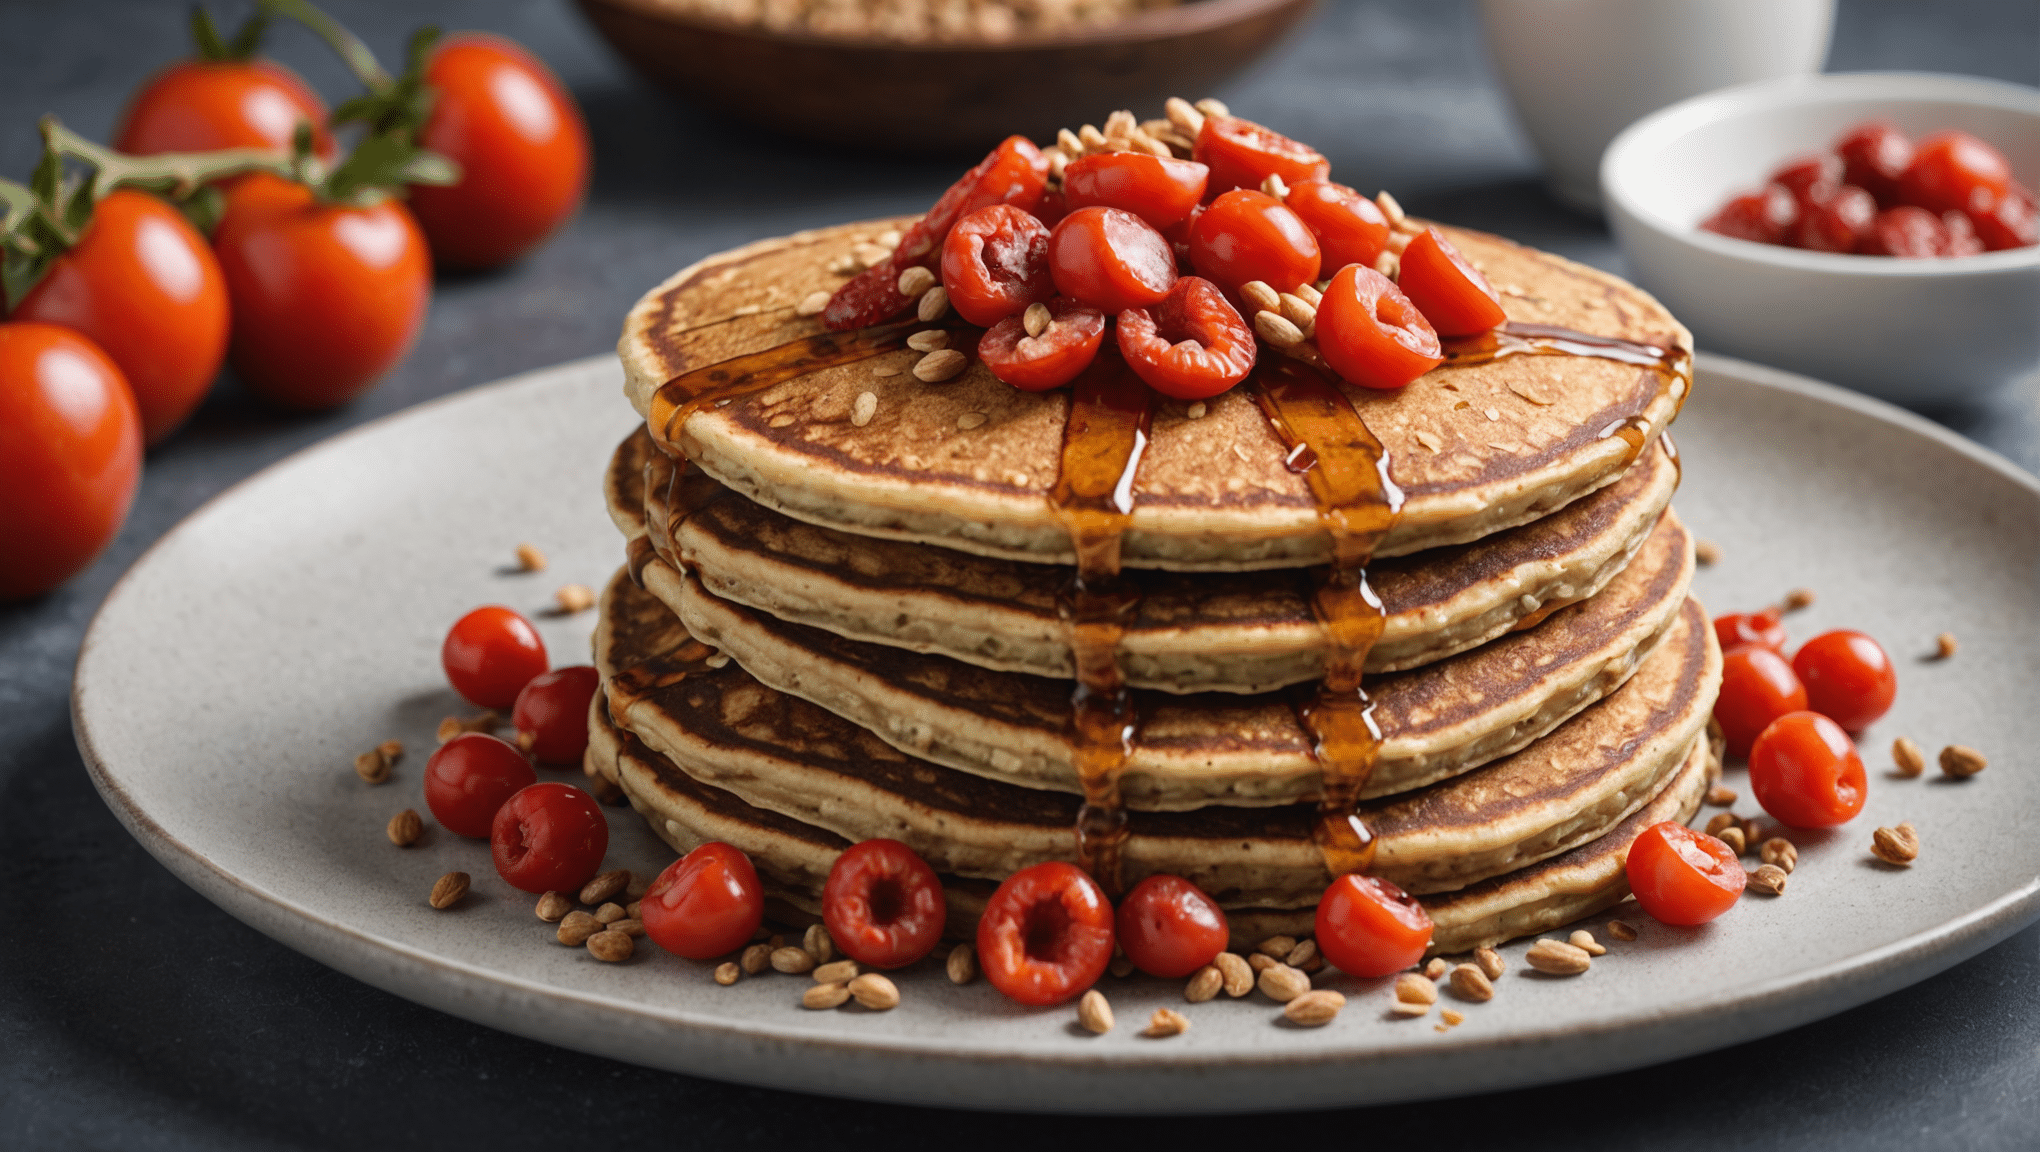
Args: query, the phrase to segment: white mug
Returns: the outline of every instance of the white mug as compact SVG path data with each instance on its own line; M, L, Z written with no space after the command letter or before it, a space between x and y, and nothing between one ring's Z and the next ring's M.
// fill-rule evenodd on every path
M1834 0L1480 0L1488 45L1520 120L1546 165L1546 182L1555 196L1574 207L1599 211L1598 167L1602 151L1619 131L1642 116L1687 97L1734 84L1819 71L1825 59L1832 27Z

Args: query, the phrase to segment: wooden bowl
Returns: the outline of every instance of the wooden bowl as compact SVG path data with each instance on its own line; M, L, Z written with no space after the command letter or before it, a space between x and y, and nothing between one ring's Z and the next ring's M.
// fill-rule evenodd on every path
M578 0L582 10L618 53L656 84L754 123L799 137L897 152L982 152L1014 132L1049 142L1058 128L1101 123L1113 109L1132 109L1141 119L1160 115L1162 100L1173 94L1195 100L1264 53L1310 13L1317 0L1201 0L1144 12L1112 24L994 43L907 43L771 33L684 14L659 0Z

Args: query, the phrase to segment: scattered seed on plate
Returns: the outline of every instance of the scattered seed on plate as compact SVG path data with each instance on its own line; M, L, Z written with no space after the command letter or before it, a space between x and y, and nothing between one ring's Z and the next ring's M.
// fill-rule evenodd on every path
M976 966L972 947L966 943L958 946L949 953L945 963L947 977L953 984L962 985L970 983L976 976Z
M1095 988L1084 993L1078 1004L1078 1022L1085 1030L1101 1035L1111 1031L1115 1023L1112 1010L1104 995Z
M587 912L576 910L568 913L559 921L556 931L556 938L560 944L571 947L581 946L592 936L605 930L604 925Z
M816 966L814 957L803 948L788 946L784 946L774 950L770 955L771 966L777 971L788 974L807 974Z
M804 932L802 946L807 951L814 956L818 964L826 964L835 958L836 950L831 936L824 925L818 923L809 926Z
M1217 967L1208 963L1193 973L1185 987L1184 994L1186 1001L1193 1003L1202 1003L1214 999L1223 988L1224 980L1223 975Z
M1394 986L1396 999L1428 1004L1436 1002L1438 995L1436 983L1431 979L1419 974L1406 972L1398 977Z
M1596 940L1590 931L1583 929L1576 929L1569 936L1569 943L1592 956L1600 956L1606 954L1607 949Z
M917 318L924 323L931 323L942 318L947 313L949 306L948 293L944 286L937 284L920 295L917 310Z
M743 973L741 968L736 962L723 962L714 971L713 978L717 984L727 986L735 984L741 977Z
M761 942L747 946L741 954L739 962L742 969L746 974L757 975L765 971L770 965L771 948L769 944Z
M1873 834L1872 852L1877 858L1889 864L1900 866L1910 866L1918 856L1920 844L1916 830L1910 822L1903 822L1895 827L1878 827Z
M354 760L354 768L360 778L370 784L381 784L390 777L391 761L377 748L358 754Z
M1332 1022L1345 1005L1345 997L1337 991L1326 989L1314 989L1291 1000L1284 1007L1283 1016L1292 1023L1306 1027L1321 1027Z
M821 1010L836 1008L849 1000L851 995L847 984L818 984L810 985L803 994L801 1002L804 1009Z
M900 275L897 282L897 287L901 295L911 299L917 298L938 284L938 277L928 268L917 265L906 269Z
M1526 953L1525 959L1533 969L1550 975L1569 976L1586 972L1591 966L1591 956L1585 951L1568 943L1548 938L1537 941Z
M423 831L422 817L414 810L407 808L393 816L386 827L386 834L392 843L400 847L407 847L415 843L420 837Z
M1960 745L1949 745L1940 751L1939 762L1942 772L1949 777L1968 778L1980 773L1987 767L1987 761L1982 754L1971 748Z
M1741 826L1728 826L1713 834L1730 848L1732 852L1738 856L1743 855L1748 847L1746 834Z
M860 973L859 966L855 960L843 959L821 964L814 968L810 974L816 983L848 983L856 978Z
M1781 837L1773 837L1763 842L1759 852L1759 858L1763 864L1775 866L1788 875L1795 870L1798 857L1796 846L1790 841Z
M1788 611L1796 611L1810 606L1815 602L1816 596L1810 589L1802 588L1794 588L1786 594L1783 605L1784 609Z
M471 879L466 872L454 871L445 874L435 882L428 897L428 902L433 909L438 910L448 909L461 900L469 890Z
M1719 562L1721 555L1720 547L1716 543L1706 540L1696 540L1695 545L1695 558L1697 563L1704 566L1710 566Z
M1941 632L1936 639L1936 650L1937 658L1945 660L1956 654L1958 647L1957 639L1951 632Z
M1493 998L1494 990L1489 974L1476 964L1460 964L1451 971L1450 986L1455 995L1470 1002L1485 1002Z
M942 348L927 354L912 367L913 375L924 382L933 383L946 381L960 374L967 365L967 357L956 349Z
M1156 1008L1152 1015L1148 1026L1141 1034L1147 1038L1157 1039L1180 1035L1189 1029L1190 1023L1187 1017L1171 1008Z
M1441 1011L1441 1019L1446 1026L1456 1026L1464 1022L1465 1016L1456 1010L1447 1008Z
M1261 972L1258 982L1259 989L1271 999L1285 1003L1310 990L1310 977L1299 970L1276 962Z
M1296 938L1285 935L1277 935L1262 940L1256 948L1256 952L1282 961L1297 944Z
M515 553L520 571L536 572L545 570L548 563L545 554L536 546L527 542L518 544Z
M1395 1015L1407 1018L1414 1018L1428 1015L1431 1009L1431 1004L1397 999L1391 1005L1390 1012Z
M1747 885L1750 890L1763 894L1775 896L1782 895L1788 882L1789 877L1785 870L1774 864L1764 864L1750 871L1747 876Z
M633 953L635 946L633 937L627 933L611 929L592 934L584 944L590 954L600 961L614 963L629 959Z
M901 998L897 986L886 976L877 972L866 972L849 981L846 987L850 994L863 1008L875 1011L884 1011L898 1006Z
M631 873L627 870L620 869L602 873L587 882L579 891L578 898L582 904L592 906L606 904L623 892L630 882Z
M1230 952L1220 952L1211 963L1222 973L1224 989L1228 996L1234 998L1244 997L1253 990L1256 980L1255 972L1250 963L1237 954Z
M596 602L595 592L587 586L580 584L568 584L559 588L555 594L556 607L563 614L576 614L593 607Z
M931 329L915 333L908 338L907 345L912 350L925 353L947 348L950 340L949 333L941 329Z
M1926 763L1922 749L1915 741L1908 737L1900 736L1894 742L1892 748L1892 757L1899 772L1905 777L1918 777L1925 771Z
M593 914L597 921L605 925L609 925L627 918L627 914L621 905L611 902L605 902L598 907Z
M1483 946L1474 951L1474 962L1484 975L1491 980L1500 978L1507 969L1507 962L1495 948Z
M1605 926L1609 936L1614 939L1627 942L1637 940L1637 933L1634 927L1625 921L1619 920L1612 920Z
M1705 801L1709 806L1720 807L1728 807L1733 805L1738 798L1738 793L1721 785L1715 785L1708 790L1705 797Z
M1424 975L1434 981L1443 978L1449 970L1449 963L1442 957L1432 957L1423 970Z

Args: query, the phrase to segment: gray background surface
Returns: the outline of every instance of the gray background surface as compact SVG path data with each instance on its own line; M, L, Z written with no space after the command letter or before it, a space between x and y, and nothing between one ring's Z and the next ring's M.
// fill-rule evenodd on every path
M966 1115L825 1100L671 1076L528 1042L414 1006L326 969L245 928L178 883L125 834L92 790L72 742L66 692L81 633L109 587L152 541L202 502L259 468L344 428L435 396L612 347L620 315L645 288L697 257L749 240L855 217L920 210L960 169L953 161L904 161L778 140L663 97L629 74L563 0L404 3L331 0L326 6L391 61L414 23L498 30L537 50L573 89L591 124L598 159L584 213L536 257L498 274L441 276L426 329L412 356L368 397L338 412L308 418L267 408L226 378L189 426L151 454L129 522L106 556L68 587L35 602L0 607L0 922L0 1146L137 1148L719 1146L977 1143L987 1134L1046 1142L1075 1136L1111 1147L1145 1140L1579 1148L2029 1148L2040 1144L2040 927L1910 990L1808 1027L1734 1049L1593 1081L1447 1102L1270 1119L1083 1121ZM1305 33L1217 96L1326 150L1344 182L1392 189L1411 211L1487 229L1622 273L1623 263L1603 225L1551 202L1484 57L1470 3L1329 1ZM24 178L36 157L35 116L47 112L102 140L140 77L187 51L178 2L0 3L0 174ZM2040 2L1842 0L1829 69L1917 68L2040 83ZM2031 469L2040 467L2040 416L2031 384L1976 408L1932 414ZM350 90L338 66L300 29L282 29L270 47L334 101ZM259 669L236 706L262 708Z

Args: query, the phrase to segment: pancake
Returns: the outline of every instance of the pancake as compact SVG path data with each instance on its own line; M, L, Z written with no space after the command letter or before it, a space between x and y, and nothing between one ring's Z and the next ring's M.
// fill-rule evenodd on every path
M713 485L701 488L674 537L681 557L709 593L788 621L818 627L844 637L948 656L980 667L1069 679L1076 671L1058 602L1074 571L866 537L796 521ZM1370 674L1406 669L1449 657L1597 592L1625 566L1668 504L1679 479L1676 461L1654 447L1620 480L1546 518L1463 545L1375 563L1368 575L1387 612L1383 634L1367 654ZM1262 692L1322 677L1325 634L1310 605L1312 576L1296 571L1199 575L1148 571L1130 577L1142 601L1119 646L1119 665L1130 686L1172 692ZM643 535L643 467L657 450L641 427L616 450L605 485L613 520L630 536Z
M633 594L635 629L680 628L721 648L764 684L827 707L904 751L952 768L1028 787L1078 792L1068 682L982 669L949 659L847 640L822 630L786 623L714 597L658 560L643 569L646 586L661 602ZM1556 611L1542 623L1440 663L1370 678L1367 688L1384 738L1364 799L1428 785L1516 751L1620 687L1678 623L1693 569L1691 539L1673 513L1667 511L1629 565L1594 598ZM1141 732L1120 783L1129 808L1178 811L1208 804L1277 805L1316 796L1321 782L1311 743L1285 692L1263 695L1135 693ZM680 622L665 607L680 605Z
M855 840L889 836L910 844L937 869L997 880L1036 862L1074 856L1077 795L1022 787L944 768L900 753L865 729L804 700L772 690L732 662L627 700L609 693L610 714L679 772L764 808ZM1654 793L1704 731L1719 659L1703 617L1697 627L1677 627L1623 688L1522 752L1423 790L1363 804L1360 811L1379 844L1373 871L1417 893L1453 889L1560 852L1606 831ZM1153 871L1188 877L1222 903L1287 907L1314 902L1329 877L1313 837L1314 805L1255 808L1208 806L1187 812L1134 812L1122 854L1129 882ZM657 604L620 574L607 591L597 635L597 665L606 676L670 653L688 638L671 622L645 629L638 621L659 616ZM657 809L670 784L625 779L626 792Z
M1346 389L1357 412L1386 448L1395 479L1407 496L1399 521L1375 551L1385 557L1470 541L1539 518L1617 479L1643 446L1670 422L1691 382L1689 334L1651 296L1608 274L1481 233L1445 228L1452 242L1497 285L1510 319L1630 340L1664 349L1674 371L1573 355L1522 355L1442 366L1397 392ZM926 385L906 370L920 354L903 349L823 369L695 413L674 434L705 473L747 498L794 518L858 533L1031 562L1072 563L1068 533L1049 505L1070 401L1067 391L1025 392L1000 383L977 361L948 383ZM1121 550L1126 567L1230 572L1328 562L1332 550L1314 499L1248 387L1194 405L1162 400L1132 489L1136 505ZM821 333L820 320L795 316L798 299L841 282L824 268L858 242L906 220L845 225L757 243L698 262L645 295L628 314L619 346L629 399L643 415L656 389L675 376ZM973 329L959 328L957 337L968 351ZM852 417L866 393L877 404Z
M693 780L631 734L613 727L599 693L593 702L586 770L613 784L632 782L631 802L661 837L682 854L712 839L730 843L752 857L778 918L797 925L819 917L821 888L836 857L851 842L840 835L747 803L730 792ZM1605 834L1551 858L1453 892L1420 897L1435 926L1431 954L1457 953L1558 927L1616 904L1628 894L1624 865L1629 846L1642 830L1662 820L1687 821L1697 812L1715 762L1704 739L1698 739L1678 770L1654 796ZM1235 946L1243 951L1272 934L1307 936L1314 931L1313 908L1242 907L1225 909ZM945 937L969 941L994 883L940 873L949 911Z

